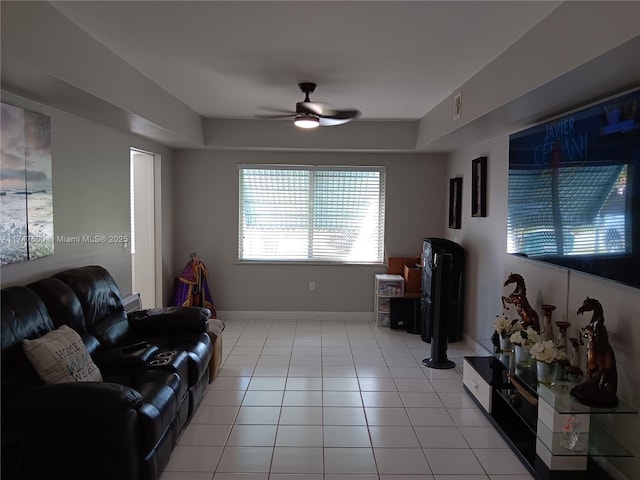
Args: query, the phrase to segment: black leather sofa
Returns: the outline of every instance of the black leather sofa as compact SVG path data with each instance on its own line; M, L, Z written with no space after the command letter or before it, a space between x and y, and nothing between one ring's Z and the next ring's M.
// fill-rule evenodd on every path
M2 479L63 478L67 479L152 480L159 478L181 433L203 397L209 382L208 370L213 348L207 329L208 310L194 307L173 307L125 313L119 288L108 271L97 265L68 270L28 285L7 287L1 290L2 405ZM22 341L40 337L66 324L77 332L102 376L103 381L44 384L25 354Z

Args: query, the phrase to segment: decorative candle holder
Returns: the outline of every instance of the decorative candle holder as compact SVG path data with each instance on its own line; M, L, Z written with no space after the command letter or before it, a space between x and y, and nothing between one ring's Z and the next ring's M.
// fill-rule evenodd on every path
M544 340L553 340L553 332L551 320L552 318L552 312L556 309L556 305L544 304L541 306L544 313L544 320L541 329L541 335Z
M571 343L571 349L572 353L570 357L570 365L567 372L569 375L577 377L583 377L583 372L580 366L580 347L583 343L581 337L575 338L572 337L568 339Z
M567 330L571 325L571 323L567 321L555 321L556 325L558 326L559 332L558 338L556 340L556 344L559 349L563 349L566 353L567 344L566 335Z

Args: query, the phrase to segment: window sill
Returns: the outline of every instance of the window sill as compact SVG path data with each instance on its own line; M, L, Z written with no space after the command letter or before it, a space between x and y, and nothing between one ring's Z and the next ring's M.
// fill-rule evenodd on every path
M386 263L364 262L332 261L294 261L262 260L239 260L234 263L234 265L281 265L320 266L352 266L356 267L360 266L365 267L386 267Z

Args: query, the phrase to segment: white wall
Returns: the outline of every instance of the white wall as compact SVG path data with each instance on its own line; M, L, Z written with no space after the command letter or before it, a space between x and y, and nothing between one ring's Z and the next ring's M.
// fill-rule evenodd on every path
M2 287L30 282L69 268L91 264L98 264L108 268L125 296L131 291L131 265L129 244L113 243L68 243L61 238L85 235L130 235L129 176L130 147L159 153L162 157L162 166L166 173L163 177L170 179L171 151L164 147L137 136L120 132L2 91L2 101L7 103L50 116L51 122L54 234L56 241L53 255L30 261L3 266L0 270ZM172 247L171 234L171 184L167 180L163 186L163 240L167 248ZM173 270L171 250L166 250L163 254L163 270ZM173 284L166 284L164 290L167 296ZM169 275L167 282L173 281Z
M503 283L511 271L523 274L527 288L527 297L542 319L541 303L548 303L558 306L553 313L553 320L566 319L572 323L571 332L577 327L586 325L591 318L575 315L586 296L598 299L603 305L610 342L615 350L618 367L618 395L624 401L640 410L640 374L640 348L640 290L581 273L506 254L507 183L508 177L508 135L503 135L452 153L447 168L449 177L463 176L463 216L461 230L447 230L446 236L462 244L468 251L468 272L465 323L465 332L468 341L490 338L494 316L503 312L500 297L511 292L514 286L503 287ZM607 416L607 422L620 442L636 456L632 459L601 459L616 478L636 479L640 468L640 420L639 415ZM488 217L472 219L470 210L471 186L471 161L480 156L488 156ZM506 312L515 318L515 311ZM583 362L587 358L583 352Z
M444 207L446 159L441 155L411 154L371 154L182 150L176 152L173 172L175 196L175 254L176 276L188 260L190 252L196 251L210 271L210 288L218 310L309 311L341 311L356 312L373 311L373 275L387 270L377 266L257 265L237 264L238 208L238 163L269 163L383 165L387 167L386 218L386 251L389 256L418 255L423 236L442 236L441 213ZM316 291L310 291L308 287L309 281L316 281Z

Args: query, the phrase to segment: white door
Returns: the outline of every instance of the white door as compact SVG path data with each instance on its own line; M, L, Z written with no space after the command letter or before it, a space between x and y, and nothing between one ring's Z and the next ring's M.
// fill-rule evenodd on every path
M156 220L155 204L156 192L156 179L155 171L156 155L131 148L130 158L131 234L132 288L132 292L139 292L141 296L142 308L153 308L157 306L156 263L156 232L158 227Z

